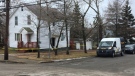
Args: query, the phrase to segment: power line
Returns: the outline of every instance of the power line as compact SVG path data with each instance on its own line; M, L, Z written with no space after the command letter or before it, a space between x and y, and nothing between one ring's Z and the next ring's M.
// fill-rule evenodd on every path
M13 6L9 6L9 9L12 9L22 7L32 6L36 5L50 3L46 1L45 2L33 4L28 3L24 3L17 5ZM0 6L0 7L4 7L0 9L0 10L4 11L2 10L6 10L6 7ZM50 1L53 2L57 2L55 1Z

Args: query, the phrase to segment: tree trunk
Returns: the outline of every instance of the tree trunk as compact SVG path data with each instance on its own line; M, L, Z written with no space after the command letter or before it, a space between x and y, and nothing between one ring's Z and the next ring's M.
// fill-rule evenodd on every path
M87 53L86 46L86 38L85 33L84 20L84 16L82 16L82 28L83 38L83 42L84 46L83 44L84 48L84 53Z
M55 53L55 55L58 55L58 51L57 53L58 49L57 50L59 43L62 31L64 26L62 26L59 37L57 42L56 49L54 49Z
M103 25L99 24L99 43L101 41L102 37L102 26Z

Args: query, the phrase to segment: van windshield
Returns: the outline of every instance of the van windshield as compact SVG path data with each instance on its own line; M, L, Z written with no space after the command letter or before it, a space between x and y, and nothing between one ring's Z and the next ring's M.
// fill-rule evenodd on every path
M100 42L99 46L105 46L109 47L112 46L113 42L114 41L104 41Z

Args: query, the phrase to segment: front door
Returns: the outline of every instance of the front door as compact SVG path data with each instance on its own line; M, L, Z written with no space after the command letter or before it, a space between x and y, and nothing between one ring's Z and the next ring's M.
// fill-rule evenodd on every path
M55 47L55 38L53 38L55 37L51 38L51 41L52 47Z
M27 34L27 42L31 42L31 34Z

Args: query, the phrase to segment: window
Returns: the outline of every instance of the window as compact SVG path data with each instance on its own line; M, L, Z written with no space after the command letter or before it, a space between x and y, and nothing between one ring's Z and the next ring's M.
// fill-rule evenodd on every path
M18 25L18 18L19 17L15 16L15 25Z
M15 41L20 41L20 34L19 33L15 33Z
M62 42L65 38L65 37L63 33L61 33L61 40Z
M27 17L27 24L30 25L31 23L31 16L29 14Z
M23 5L21 8L21 11L23 11Z
M100 46L107 46L111 47L113 43L113 41L101 41L99 45Z
M53 26L55 26L55 22L53 22Z
M55 46L55 38L51 38L51 43L54 48Z

